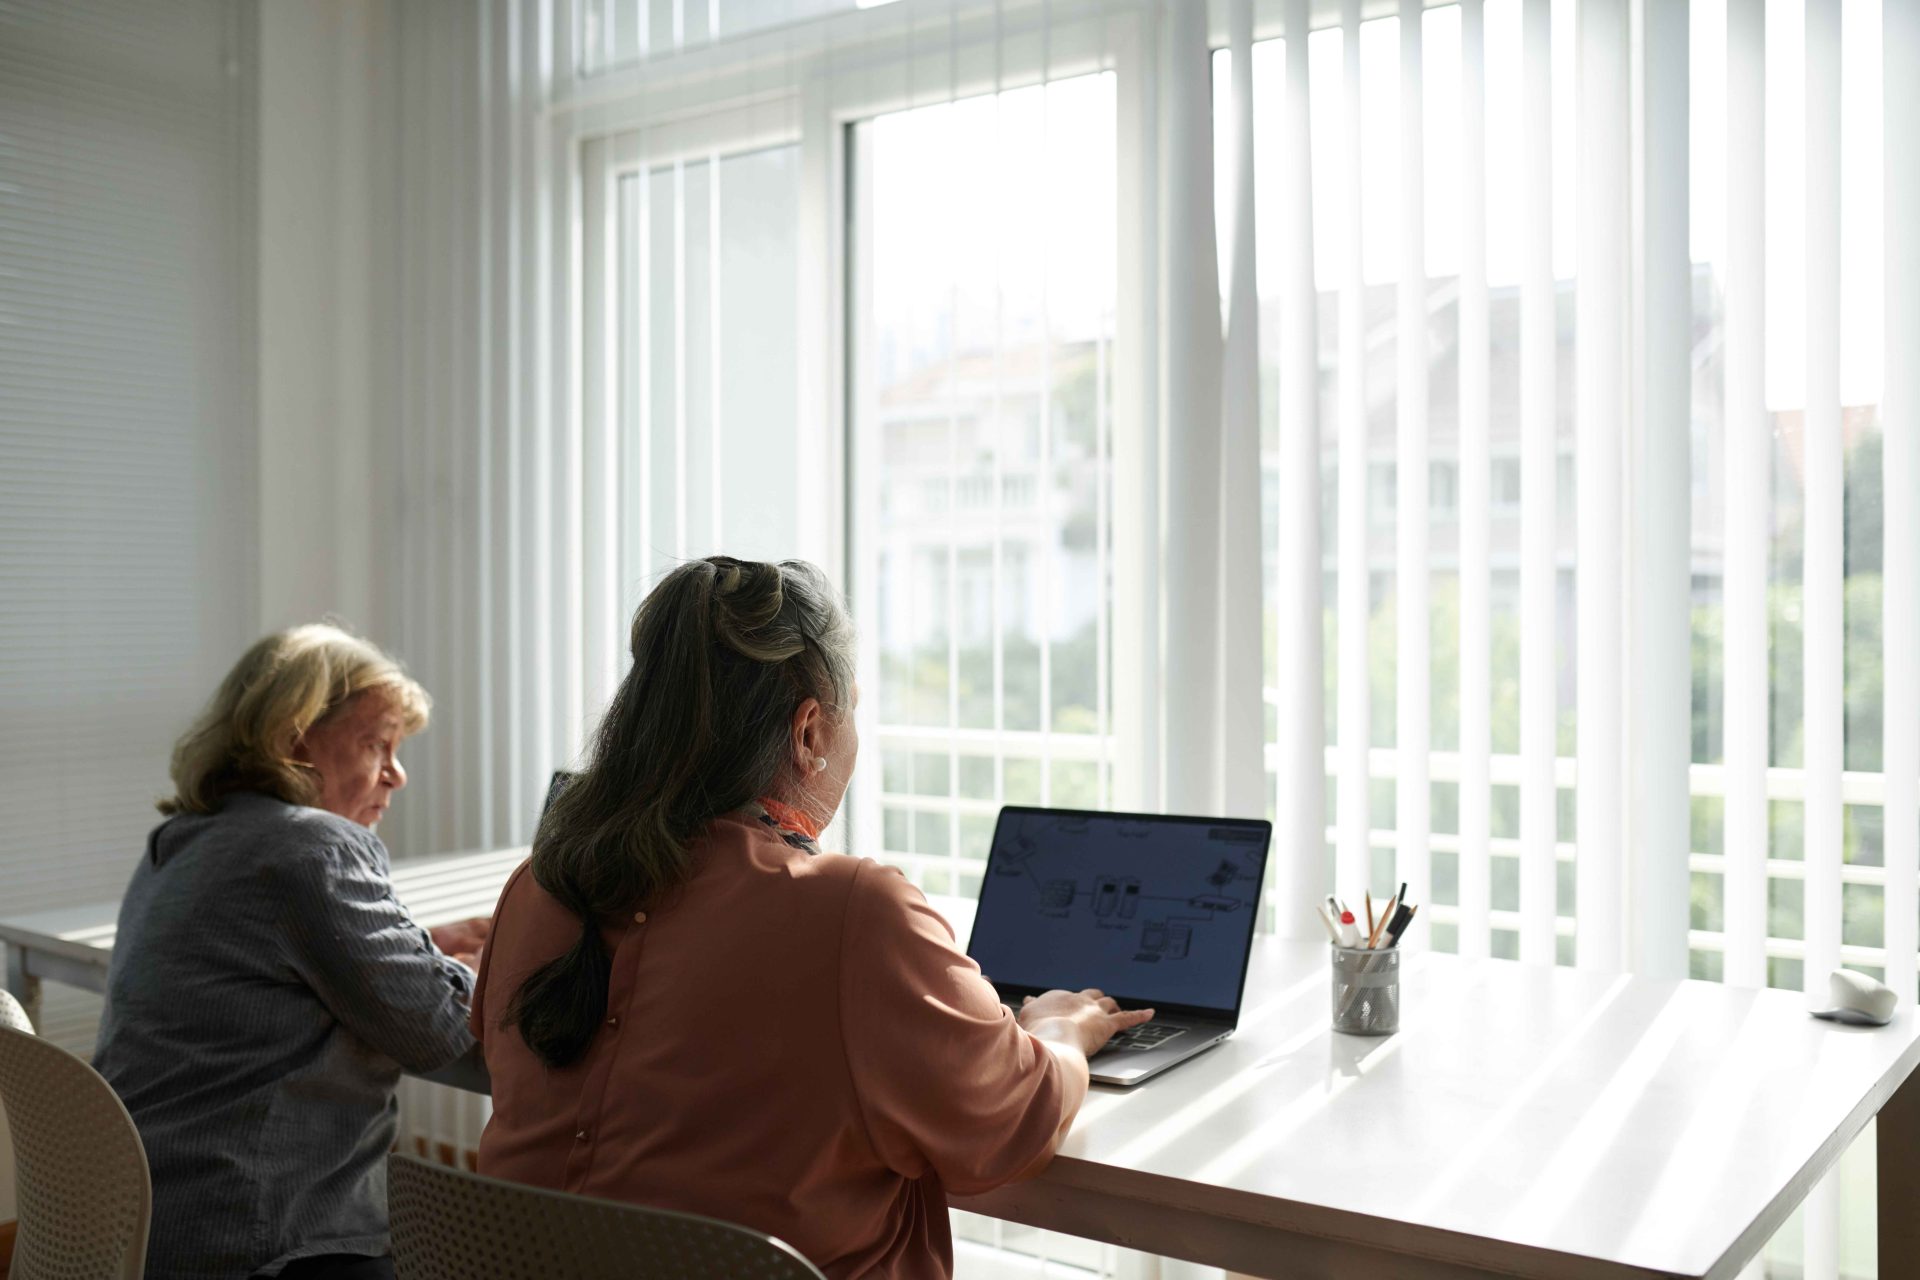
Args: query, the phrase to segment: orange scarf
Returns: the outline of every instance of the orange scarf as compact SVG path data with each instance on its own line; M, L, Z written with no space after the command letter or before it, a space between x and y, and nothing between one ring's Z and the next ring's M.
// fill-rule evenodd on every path
M771 798L760 797L758 803L780 828L803 836L812 841L817 841L820 833L820 826L802 811Z

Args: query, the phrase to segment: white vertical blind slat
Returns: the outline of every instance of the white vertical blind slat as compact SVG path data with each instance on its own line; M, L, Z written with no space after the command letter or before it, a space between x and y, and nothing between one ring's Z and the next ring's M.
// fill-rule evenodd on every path
M398 317L396 337L398 420L411 424L421 422L424 413L417 371L428 364L414 348L422 329L418 298L426 254L402 252L392 284L399 295L390 302ZM425 76L397 75L400 114L396 150L400 171L415 172L422 158L420 105ZM402 657L417 663L413 642L419 628L417 551L399 559L392 581L398 582L398 598L388 616L396 620ZM410 527L405 479L417 469L418 432L397 432L397 482L390 497L396 509L393 527L405 534L405 545L417 548L417 536ZM408 804L399 809L383 837L398 853L425 847L426 811L423 805ZM417 56L419 11L407 8L395 13L396 57L404 67ZM398 200L400 219L407 224L421 218L419 191L403 185Z
M1727 212L1725 310L1725 515L1723 596L1724 746L1727 792L1724 804L1726 982L1745 986L1765 986L1766 862L1770 834L1766 782L1769 696L1767 586L1772 440L1765 404L1765 9L1764 0L1727 0Z
M448 41L449 67L444 105L452 127L464 144L449 157L446 274L439 303L453 319L446 329L446 392L441 465L450 489L444 526L447 609L436 622L447 668L446 685L461 704L452 735L453 767L442 790L452 808L443 837L452 848L477 845L484 792L482 699L477 646L471 642L478 624L480 487L472 425L477 363L472 345L474 311L469 286L478 252L476 162L484 141L479 127L478 96L480 10L470 6L459 14L453 38Z
M1113 413L1114 497L1116 509L1130 514L1116 530L1113 564L1114 603L1113 722L1118 751L1114 783L1116 807L1152 811L1164 804L1162 736L1164 722L1160 678L1163 581L1160 566L1164 479L1160 459L1160 371L1156 339L1145 319L1159 310L1160 193L1157 82L1151 70L1160 64L1161 27L1153 14L1142 10L1121 28L1117 60L1116 236L1119 258L1116 275L1115 398Z
M1521 494L1520 797L1520 959L1534 964L1555 961L1557 791L1554 778L1557 749L1556 647L1557 545L1556 303L1552 261L1552 113L1550 0L1522 0L1522 225L1520 317Z
M1164 421L1179 426L1166 451L1166 558L1184 569L1165 578L1166 804L1174 812L1207 812L1220 803L1223 680L1219 662L1221 611L1219 575L1209 569L1220 547L1219 501L1221 490L1221 333L1214 217L1210 84L1205 5L1172 5L1164 9L1160 84L1165 170L1160 188L1164 240L1184 250L1167 256L1161 318Z
M707 226L708 246L708 461L710 488L708 496L709 553L726 554L729 548L724 521L723 491L726 473L724 463L727 447L723 425L725 370L723 335L722 190L722 166L720 152L712 151L707 156L708 193Z
M691 553L688 528L688 496L687 491L689 423L688 411L687 240L686 162L677 156L671 166L673 258L673 308L674 468L674 563L684 561Z
M871 241L875 209L873 169L870 157L852 152L850 134L835 129L827 135L841 140L833 145L821 137L803 141L803 149L833 147L840 155L808 153L809 195L824 196L841 172L846 173L850 250L846 283L851 350L857 358L850 368L850 393L856 403L869 402L875 373L871 359L874 285L871 253L863 250ZM852 481L848 537L854 554L850 604L856 619L879 617L879 433L858 431L849 433ZM876 857L884 850L884 820L880 805L872 800L883 784L870 768L856 777L863 801L856 808L849 852ZM856 647L856 663L859 681L867 691L880 688L880 645L871 640ZM858 710L862 737L876 742L880 699L870 694L861 699ZM824 106L812 119L828 119Z
M600 355L583 362L582 408L583 451L581 508L585 532L583 541L585 588L582 601L584 669L583 694L591 706L603 705L617 682L616 613L620 596L617 558L619 517L617 391L612 372L618 369L619 320L616 309L620 294L613 277L619 222L611 213L618 208L617 186L607 159L608 141L596 140L583 148L583 275L606 283L591 293L597 305L582 305L583 349Z
M1461 0L1461 258L1459 362L1460 657L1459 952L1470 958L1489 954L1490 871L1491 635L1489 384L1490 352L1486 225L1485 41L1483 0Z
M1295 621L1278 627L1281 701L1277 815L1286 832L1285 849L1292 861L1277 919L1281 935L1306 937L1318 932L1311 905L1325 892L1325 749L1320 454L1317 311L1314 260L1307 0L1289 0L1285 7L1286 96L1282 143L1287 169L1282 191L1281 256L1279 426L1279 617ZM1234 88L1239 97L1245 67L1246 96L1237 113L1247 133L1240 145L1244 180L1253 179L1251 4L1244 0L1247 57L1236 65ZM1358 893L1364 882L1355 879L1336 890L1344 894ZM1252 213L1251 193L1239 202L1243 215ZM1252 292L1252 254L1248 255L1246 282ZM1248 468L1248 484L1256 482L1257 470ZM1257 369L1251 371L1257 399Z
M634 403L635 430L622 441L632 460L628 465L630 492L637 492L637 534L631 539L632 561L623 566L623 604L633 608L636 599L653 581L657 544L654 464L657 423L653 412L655 391L653 305L654 265L652 249L656 214L652 207L653 179L645 164L643 144L641 168L631 181L636 225L622 244L627 257L628 302L627 359L635 366L630 387Z
M552 313L549 360L546 364L554 455L552 496L556 533L551 570L555 578L553 695L557 701L554 749L558 760L576 762L583 748L586 713L584 590L587 532L580 496L584 480L583 425L577 411L579 402L580 296L581 249L580 190L577 166L560 122L551 122L550 153L564 158L556 161L557 179L550 186L553 268L548 306Z
M1641 6L1643 71L1638 109L1640 123L1638 296L1634 327L1640 406L1634 422L1634 459L1626 506L1636 522L1628 581L1639 584L1628 691L1630 760L1626 873L1631 895L1624 912L1627 937L1626 968L1659 977L1682 978L1689 973L1690 877L1690 762L1692 750L1692 591L1691 420L1692 412L1689 121L1689 16L1685 4L1659 0Z
M551 172L555 178L547 190L551 235L545 247L552 265L546 304L553 314L548 336L547 400L553 443L553 513L556 533L553 548L553 695L556 699L554 755L561 760L578 760L586 726L586 654L581 644L586 628L586 526L580 498L585 476L582 427L578 414L580 311L573 302L580 297L580 178L562 122L549 120L549 154L563 157ZM555 70L571 69L561 45L572 22L553 26Z
M1370 593L1371 561L1368 500L1369 451L1367 430L1364 238L1351 233L1346 237L1339 305L1338 452L1339 509L1337 602L1338 688L1337 892L1344 895L1360 893L1370 883ZM1362 206L1363 138L1359 0L1342 0L1343 79L1343 218L1350 229L1359 225Z
M1430 637L1428 374L1424 198L1423 5L1420 0L1400 0L1400 244L1397 325L1397 499L1398 646L1396 723L1398 760L1396 879L1408 886L1406 898L1415 903L1428 902L1430 873ZM1402 940L1417 947L1430 935L1430 910L1411 925Z
M1840 793L1844 724L1844 459L1840 409L1841 0L1807 0L1805 19L1806 78L1805 189L1806 352L1803 439L1805 497L1802 594L1805 799L1804 803L1805 867L1803 985L1810 1005L1826 1004L1828 974L1841 963L1843 810ZM1807 1280L1838 1280L1840 1258L1840 1186L1834 1172L1828 1172L1804 1202L1803 1275Z
M1222 361L1221 567L1224 814L1265 817L1269 802L1265 770L1264 642L1262 546L1259 332L1252 50L1252 0L1232 0L1229 9L1231 76L1232 200L1227 326ZM1324 749L1320 734L1305 723L1317 714L1321 673L1318 629L1285 628L1278 635L1279 678L1295 714L1281 717L1277 815L1287 835L1274 841L1281 852L1273 887L1273 917L1282 936L1303 935L1315 927L1309 906L1323 892L1320 850L1325 846L1320 797L1324 789ZM1311 553L1317 587L1317 526L1300 531L1298 513L1318 492L1296 492L1307 473L1289 476L1283 467L1278 563L1281 599L1318 615L1299 576L1302 555ZM1288 416L1296 391L1287 377L1292 312L1282 297L1281 449L1287 453ZM1317 477L1317 455L1308 462Z
M521 533L514 495L514 435L511 303L512 207L518 174L513 122L517 85L516 0L494 0L485 7L487 136L483 165L485 191L481 232L486 251L480 308L485 328L486 371L483 415L488 436L488 588L483 604L487 641L482 666L489 704L491 807L485 838L488 843L511 843L521 838L517 795L523 788L523 722L520 717L521 656L516 644L521 585L513 568Z
M517 234L514 312L516 365L522 369L517 388L517 411L521 443L517 502L526 536L520 545L516 577L524 584L521 649L532 673L523 685L526 765L534 780L523 782L523 820L532 826L545 779L554 767L557 717L551 677L555 648L553 617L556 593L551 573L554 505L550 406L539 371L550 368L552 317L547 301L551 290L552 208L539 177L550 170L550 135L542 117L529 105L548 100L553 73L547 54L553 0L521 0L519 151L521 177L515 213Z
M1401 0L1399 11L1401 209L1397 333L1397 499L1398 643L1396 723L1398 756L1396 880L1407 885L1406 899L1418 904L1429 901L1431 809L1430 774L1430 629L1428 375L1429 348L1426 303L1424 187L1423 0ZM1430 936L1430 910L1411 925L1402 940L1418 948Z
M1843 756L1843 445L1841 436L1839 364L1840 102L1840 0L1808 0L1806 15L1806 329L1807 339L1803 449L1805 486L1802 617L1804 673L1805 857L1806 861L1804 985L1813 998L1825 1000L1827 974L1840 963L1841 911L1842 812L1840 785Z
M1914 907L1920 858L1920 233L1920 147L1920 75L1920 5L1907 0L1886 4L1882 10L1886 243L1883 426L1884 597L1883 606L1884 733L1883 760L1886 776L1884 936L1888 953L1886 980L1904 1002L1916 999L1916 951L1920 949L1920 928Z
M1628 202L1628 0L1582 0L1578 9L1579 200L1576 307L1577 641L1577 954L1581 967L1615 971L1622 959L1623 746L1623 539L1621 463L1626 421L1624 340Z

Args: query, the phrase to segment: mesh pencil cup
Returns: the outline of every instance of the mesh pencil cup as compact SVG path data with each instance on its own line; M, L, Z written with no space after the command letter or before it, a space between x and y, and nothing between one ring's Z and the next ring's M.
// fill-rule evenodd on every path
M1332 1028L1335 1032L1360 1035L1390 1035L1398 1030L1400 1007L1400 952L1399 948L1371 949L1332 946Z

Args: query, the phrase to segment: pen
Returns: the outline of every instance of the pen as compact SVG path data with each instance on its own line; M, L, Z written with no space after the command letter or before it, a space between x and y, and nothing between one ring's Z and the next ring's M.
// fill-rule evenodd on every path
M1389 921L1392 919L1398 899L1394 898L1389 900L1367 942L1369 949L1377 946L1379 939Z
M1334 945L1343 945L1340 933L1324 905L1316 905L1316 914L1322 921Z
M1396 916L1388 931L1390 939L1388 946L1396 946L1401 936L1409 926L1414 915L1417 910L1417 906L1409 908L1403 905Z

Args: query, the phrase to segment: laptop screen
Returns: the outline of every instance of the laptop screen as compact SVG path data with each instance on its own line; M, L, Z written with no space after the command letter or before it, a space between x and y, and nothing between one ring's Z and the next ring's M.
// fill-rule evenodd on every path
M1003 993L1096 987L1127 1004L1216 1012L1230 1018L1240 1002L1272 827L1264 821L1100 813L1008 806L1000 812L967 952Z

